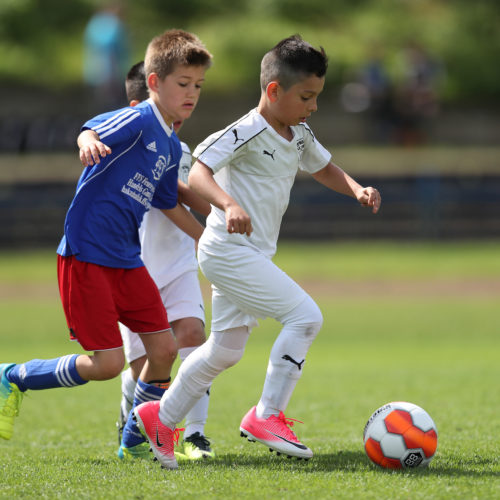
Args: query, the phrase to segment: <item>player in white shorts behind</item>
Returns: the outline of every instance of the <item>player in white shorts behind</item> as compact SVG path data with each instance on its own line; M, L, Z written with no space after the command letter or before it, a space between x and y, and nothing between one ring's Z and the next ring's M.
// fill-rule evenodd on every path
M330 161L331 155L317 141L304 120L317 109L317 98L324 86L327 59L323 49L317 50L296 35L280 42L263 57L261 68L261 97L258 107L225 129L212 135L196 148L194 155L197 160L189 176L189 185L212 205L206 228L199 242L198 258L201 269L213 285L211 334L207 342L193 353L182 365L171 387L162 397L161 402L144 403L134 410L139 427L148 438L153 452L164 467L176 467L171 445L176 426L218 374L239 361L257 318L272 317L284 325L272 348L261 398L246 414L240 424L240 433L253 441L259 441L278 453L308 459L313 452L298 440L291 428L294 420L286 418L284 414L295 386L303 371L306 353L322 325L322 315L317 305L307 293L272 262L282 217L288 205L291 188L299 168L311 174L314 179L335 191L352 197L376 213L381 203L379 192L371 187L363 187Z
M181 230L159 210L152 208L145 215L139 230L141 245L141 256L149 273L158 287L172 328L177 341L179 356L182 362L189 354L206 340L204 329L205 316L202 296L198 276L198 265L196 257L194 240ZM130 367L122 373L122 395L119 428L120 447L118 451L119 458L132 458L149 457L149 446L146 441L132 447L123 446L121 433L131 410L138 377L146 359L144 346L139 335L120 323L126 359ZM186 429L184 434L183 453L176 455L194 460L214 456L204 432L209 402L208 388L186 417ZM133 66L127 75L126 84L127 97L131 107L148 98L149 94L145 79L144 66L142 62ZM187 180L192 160L190 148L181 141L182 155L179 166L179 198L187 193ZM209 204L193 194L188 202L199 212L207 216L211 208ZM182 122L174 122L173 127L177 134Z

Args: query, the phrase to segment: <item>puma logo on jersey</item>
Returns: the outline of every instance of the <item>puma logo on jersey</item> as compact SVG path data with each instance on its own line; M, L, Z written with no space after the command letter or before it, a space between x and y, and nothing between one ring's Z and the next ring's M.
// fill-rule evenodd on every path
M263 154L266 155L270 156L274 161L274 154L276 150L272 150L274 151L271 153L266 150L263 150Z
M235 140L233 144L235 144L239 141L245 142L244 141L244 139L238 137L238 134L236 129L233 129L232 131L235 137Z
M153 152L157 152L157 150L156 141L154 141L150 143L145 147L149 150Z
M300 371L302 367L303 362L304 364L305 359L304 359L300 362L298 362L291 357L287 354L286 354L282 356L282 359L289 361L297 366Z

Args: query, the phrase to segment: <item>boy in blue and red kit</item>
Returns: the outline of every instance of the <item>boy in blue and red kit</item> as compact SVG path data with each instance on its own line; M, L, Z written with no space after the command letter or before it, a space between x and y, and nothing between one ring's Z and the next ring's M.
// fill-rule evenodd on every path
M146 349L147 359L139 379L136 392L136 402L159 400L170 382L170 371L177 354L177 348L159 292L141 260L138 230L145 212L151 207L157 207L196 241L204 229L177 199L177 182L178 164L182 153L180 144L172 128L174 121L188 119L198 102L205 72L211 63L211 55L196 36L181 30L169 30L151 41L146 51L145 66L150 99L138 105L103 114L88 121L81 130L92 130L79 145L81 154L94 158L80 177L75 195L66 217L63 237L58 249L58 279L61 298L71 337L93 354L69 355L50 360L35 359L21 364L0 364L0 437L10 440L24 391L81 385L91 380L106 380L119 375L125 363L118 321L139 333Z

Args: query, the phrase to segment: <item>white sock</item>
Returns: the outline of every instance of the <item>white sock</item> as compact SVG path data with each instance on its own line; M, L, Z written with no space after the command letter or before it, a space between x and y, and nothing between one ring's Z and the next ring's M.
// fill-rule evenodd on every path
M163 396L160 405L160 419L163 424L172 429L183 419L199 399L209 388L214 378L221 372L237 363L241 359L249 333L247 327L241 327L222 332L212 332L208 340L189 355L181 365L173 383ZM228 348L223 346L225 338L228 344L237 348Z
M204 428L206 423L208 411L210 390L210 387L199 399L188 412L185 419L185 424L184 439L198 432L200 435L204 435ZM197 349L198 346L193 347L179 348L178 353L182 363L190 353Z
M274 344L270 356L263 391L256 409L256 415L260 418L267 418L273 415L278 415L280 411L285 411L297 382L301 376L306 355L310 346L322 326L322 316L318 307L309 296L293 311L281 319L284 325Z
M122 392L121 405L121 411L123 415L128 416L133 404L135 389L137 381L132 377L132 373L130 367L121 373L121 388Z

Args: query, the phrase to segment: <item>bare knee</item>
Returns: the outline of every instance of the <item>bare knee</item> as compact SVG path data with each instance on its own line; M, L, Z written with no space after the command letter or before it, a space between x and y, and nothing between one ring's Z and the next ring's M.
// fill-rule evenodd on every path
M176 340L179 348L190 347L196 347L204 343L206 339L203 322L197 318L192 317L188 318L185 318L172 322L172 325Z
M148 353L147 358L151 366L156 366L171 367L176 359L178 351L175 343L170 343L172 344L162 346L161 348L155 349L153 351Z

